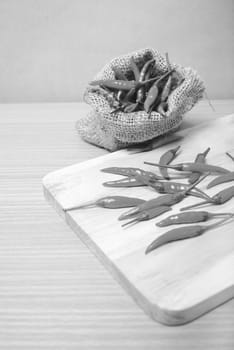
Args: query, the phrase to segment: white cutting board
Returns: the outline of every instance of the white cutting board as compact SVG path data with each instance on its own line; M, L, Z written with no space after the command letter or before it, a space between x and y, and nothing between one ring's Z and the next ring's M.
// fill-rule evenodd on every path
M127 228L122 228L118 216L127 209L110 210L96 207L83 210L77 210L65 213L64 209L89 202L108 195L123 195L149 199L159 195L152 190L144 187L121 189L103 187L101 182L117 179L121 176L102 173L100 169L112 166L140 167L146 170L158 171L157 169L143 164L144 160L157 162L161 154L167 150L181 143L181 150L175 162L192 161L198 152L204 151L208 147L212 148L207 157L207 162L234 170L234 162L226 156L224 152L229 151L234 155L234 115L230 115L213 122L206 123L181 131L184 136L182 141L170 144L146 153L130 154L126 149L116 152L53 172L44 177L43 182L45 196L82 240L98 257L113 275L142 308L154 319L164 324L173 325L183 324L192 320L226 301L234 296L234 221L210 231L198 237L168 244L157 249L145 256L145 249L152 241L166 231L177 226L158 228L155 223L173 213L178 212L180 208L201 200L192 197L188 197L180 203L174 206L173 211L164 214L160 217L147 222L142 222ZM234 211L234 198L221 206L209 206L203 209L215 212ZM234 183L227 183L215 187L207 191L210 196ZM206 184L211 180L211 176L200 185L201 189L206 190Z

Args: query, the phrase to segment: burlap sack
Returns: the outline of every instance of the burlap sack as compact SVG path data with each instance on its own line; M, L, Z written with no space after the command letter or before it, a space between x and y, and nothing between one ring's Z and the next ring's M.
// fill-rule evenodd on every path
M82 138L89 142L112 151L131 145L147 141L177 129L182 121L182 116L191 109L198 100L202 98L205 89L203 83L200 78L194 70L190 68L185 68L177 64L171 63L172 68L176 70L179 79L184 79L182 83L175 89L171 93L167 101L168 105L168 109L166 115L162 116L157 112L152 112L150 116L144 111L140 111L129 113L120 112L111 114L113 107L114 100L112 100L111 96L90 86L86 88L84 95L84 100L92 107L92 111L84 118L77 122L77 129ZM130 53L113 59L97 74L93 80L106 79L115 79L113 67L118 67L127 76L131 73L130 62L130 58L133 57L136 63L141 66L149 59L154 58L157 71L164 73L168 70L166 59L159 53L152 49L143 49L136 52Z

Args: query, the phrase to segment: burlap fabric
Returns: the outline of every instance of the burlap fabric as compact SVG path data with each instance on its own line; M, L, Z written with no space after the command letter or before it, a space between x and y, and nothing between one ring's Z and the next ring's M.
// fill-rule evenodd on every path
M168 109L164 117L157 112L152 112L150 116L144 111L140 111L129 113L119 112L111 114L115 101L112 96L103 91L91 86L87 87L84 96L84 100L93 108L88 115L77 123L77 129L83 139L89 142L112 151L149 140L177 129L182 121L182 116L191 109L198 100L202 98L205 89L203 83L200 78L194 70L190 68L185 68L177 64L171 63L171 65L176 71L178 79L183 81L179 86L172 91L167 100L168 105ZM113 59L97 74L93 80L106 79L115 79L113 67L118 67L128 78L132 74L130 66L130 58L133 57L138 66L142 67L147 60L154 58L157 72L164 73L168 70L166 59L158 52L152 49L143 49L136 52L130 53Z

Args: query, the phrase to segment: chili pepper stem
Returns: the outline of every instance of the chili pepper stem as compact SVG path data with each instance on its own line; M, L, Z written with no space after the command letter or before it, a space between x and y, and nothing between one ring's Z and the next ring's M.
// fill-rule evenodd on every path
M210 230L216 227L221 225L232 218L233 216L234 218L234 214L233 214L228 217L221 220L217 223L214 223L206 226L205 228L206 232L208 230Z
M226 152L226 155L234 161L234 157L228 152Z
M216 217L223 216L230 216L230 217L234 216L234 214L232 213L212 213L212 216Z
M212 201L214 201L211 199L213 198L208 195L203 191L199 189L198 194L199 192L202 196L200 197L201 199L203 195L204 200L206 197L207 200Z
M198 179L195 183L190 186L189 187L185 192L186 195L189 191L190 191L201 182L208 176L211 174L209 173L206 174Z
M150 165L158 167L171 169L176 170L180 170L174 167L176 166L165 165L161 165L157 163L147 162L149 161L144 161L144 164Z
M169 70L171 70L171 64L170 64L168 52L165 53L165 54L167 65Z
M127 226L131 224L135 224L140 221L140 220L136 218L134 219L129 221L121 225L123 227Z
M179 176L175 176L171 177L170 175L170 180L185 179L189 178L188 177L184 171L182 176L182 174L180 174Z
M95 207L95 203L93 202L89 202L91 203L83 204L85 205L76 206L64 209L65 212L70 211L76 210L78 209L82 209Z
M183 211L194 208L201 205L205 204L214 203L214 200L213 202L211 201L204 201L202 202L201 202L191 205L181 208L180 211Z
M209 146L203 153L204 158L206 158L207 155L211 149Z
M206 174L195 182L195 183L190 186L185 192L186 194L192 189L199 183L205 179L206 177L210 175L210 173L208 173ZM207 195L207 197L209 197L209 202L208 200L203 202L198 203L184 208L179 209L182 211L184 211L182 210L193 208L199 205L199 204L213 202L215 201L210 197Z
M179 145L173 149L173 153L176 154L181 147L181 145Z
M207 93L206 92L205 90L204 93L209 105L213 111L213 112L217 112L216 111L213 105L210 100L210 98L209 98Z

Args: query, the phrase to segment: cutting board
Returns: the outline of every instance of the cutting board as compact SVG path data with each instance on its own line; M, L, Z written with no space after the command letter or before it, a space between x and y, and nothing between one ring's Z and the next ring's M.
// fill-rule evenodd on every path
M234 222L231 221L225 225L209 231L199 237L177 241L163 246L145 256L145 249L152 241L171 228L158 228L155 223L173 213L179 212L180 208L201 201L197 198L188 196L180 203L174 206L172 211L150 221L123 228L117 217L127 209L107 209L95 207L64 212L65 209L95 201L103 196L116 195L123 195L149 199L158 196L156 192L146 187L116 189L103 187L102 182L120 178L121 176L103 173L100 169L112 166L140 167L146 170L154 171L158 173L158 169L143 164L144 160L157 162L162 153L180 144L181 149L175 162L192 161L198 152L204 151L208 147L212 148L207 157L207 162L234 170L234 162L224 153L229 150L234 156L234 115L230 115L211 122L203 123L197 126L189 127L181 131L183 139L161 147L149 152L133 154L126 150L122 150L56 171L45 176L43 180L44 193L49 202L66 221L79 237L101 261L143 310L155 320L168 325L177 325L189 322L223 303L234 296ZM205 210L213 212L221 212L234 211L234 198L221 206L207 206ZM212 177L208 178L199 185L201 189L212 195L234 184L229 182L206 191L206 186Z

